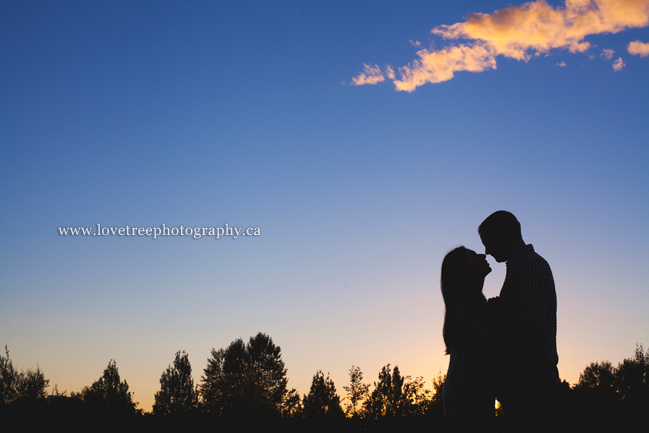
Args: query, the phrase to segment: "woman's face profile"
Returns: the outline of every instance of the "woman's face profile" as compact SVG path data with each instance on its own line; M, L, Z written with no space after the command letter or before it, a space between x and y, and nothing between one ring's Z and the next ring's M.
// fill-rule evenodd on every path
M478 254L474 251L466 248L467 259L469 263L469 267L472 274L478 276L482 277L488 275L492 270L486 259L485 254Z

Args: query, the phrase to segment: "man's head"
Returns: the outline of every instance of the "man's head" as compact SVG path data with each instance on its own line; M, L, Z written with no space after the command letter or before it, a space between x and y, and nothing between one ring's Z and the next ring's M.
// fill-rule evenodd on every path
M493 213L480 224L478 231L485 249L485 254L493 256L497 262L505 262L508 260L525 245L522 237L520 224L514 215L509 212L501 210Z

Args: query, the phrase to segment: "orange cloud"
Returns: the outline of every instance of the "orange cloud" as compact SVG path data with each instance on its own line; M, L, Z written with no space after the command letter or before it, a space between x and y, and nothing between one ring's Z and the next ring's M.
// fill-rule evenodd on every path
M640 55L641 57L645 57L649 56L649 43L644 43L638 40L629 43L627 47L629 53L633 55Z
M376 84L385 80L385 78L382 73L380 69L377 65L373 66L364 64L364 72L360 74L352 79L352 84L358 86L368 84Z
M603 59L608 60L609 60L613 57L614 53L614 50L610 49L603 49L603 51L601 55Z
M566 65L564 61L563 61L559 63L554 64L556 65L555 66L561 67L565 67Z
M477 13L469 14L465 22L435 27L431 32L446 39L464 39L470 41L438 50L421 49L417 52L418 58L408 65L398 68L401 77L393 80L397 90L411 91L426 83L435 83L450 80L457 71L481 72L487 69L496 69L496 56L503 56L525 61L554 49L566 49L572 53L583 52L592 46L583 40L586 36L604 33L616 33L629 28L649 26L649 0L566 0L565 6L554 8L544 0L537 0L518 6L513 6L487 14Z
M454 72L461 71L481 72L489 68L496 69L495 57L488 47L481 44L462 45L449 47L436 51L430 51L424 49L417 52L421 60L415 60L412 65L399 68L401 79L393 81L397 89L410 92L417 87L427 83L437 83L450 80L454 77Z
M621 71L626 65L622 59L621 57L614 62L612 68L617 72Z
M449 26L443 25L432 30L432 32L448 39L464 38L484 41L494 48L497 54L521 60L528 60L536 52L547 53L550 49L560 48L567 49L571 52L583 52L590 47L590 43L582 41L586 36L608 32L615 33L632 27L643 27L649 25L649 0L566 0L566 7L554 9L543 0L539 0L518 6L514 6L496 11L492 14L469 14L466 22Z

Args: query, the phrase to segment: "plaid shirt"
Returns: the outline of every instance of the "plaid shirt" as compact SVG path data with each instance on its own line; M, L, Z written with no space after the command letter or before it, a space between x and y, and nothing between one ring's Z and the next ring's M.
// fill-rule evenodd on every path
M507 274L499 297L495 302L498 306L501 337L504 374L511 370L520 370L522 366L533 369L537 373L550 380L559 381L557 366L558 360L556 345L556 316L557 304L555 288L551 270L547 262L535 252L533 247L530 243L517 252L507 263Z

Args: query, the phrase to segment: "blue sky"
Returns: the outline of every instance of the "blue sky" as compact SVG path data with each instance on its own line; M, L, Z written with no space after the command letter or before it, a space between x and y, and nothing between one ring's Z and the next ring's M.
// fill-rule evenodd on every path
M16 367L42 369L58 390L78 391L98 378L112 357L143 408L150 408L159 378L177 350L188 350L197 382L211 350L264 331L281 346L291 386L305 394L316 370L329 371L341 395L352 363L361 367L369 383L385 363L398 364L403 373L429 380L448 367L441 336L443 306L438 284L440 262L447 251L461 244L482 252L476 226L493 211L506 208L521 220L524 238L552 265L557 288L560 376L574 383L588 362L606 359L617 362L632 354L636 343L649 344L649 266L649 196L649 58L630 54L629 42L649 43L648 26L585 36L591 47L579 53L556 47L524 61L497 55L497 69L458 73L449 81L425 84L409 92L397 91L389 79L375 85L355 86L349 83L369 65L400 67L413 64L419 49L438 50L459 43L430 33L435 27L465 22L469 13L488 13L513 6L508 2L368 2L10 2L3 2L0 17L0 257L0 344L7 344ZM236 238L59 237L58 226L221 226L260 227L261 237ZM485 294L496 297L504 277L504 267L490 259L494 272L486 279ZM616 72L612 66L620 57L626 66ZM563 8L564 2L549 2L551 8Z

